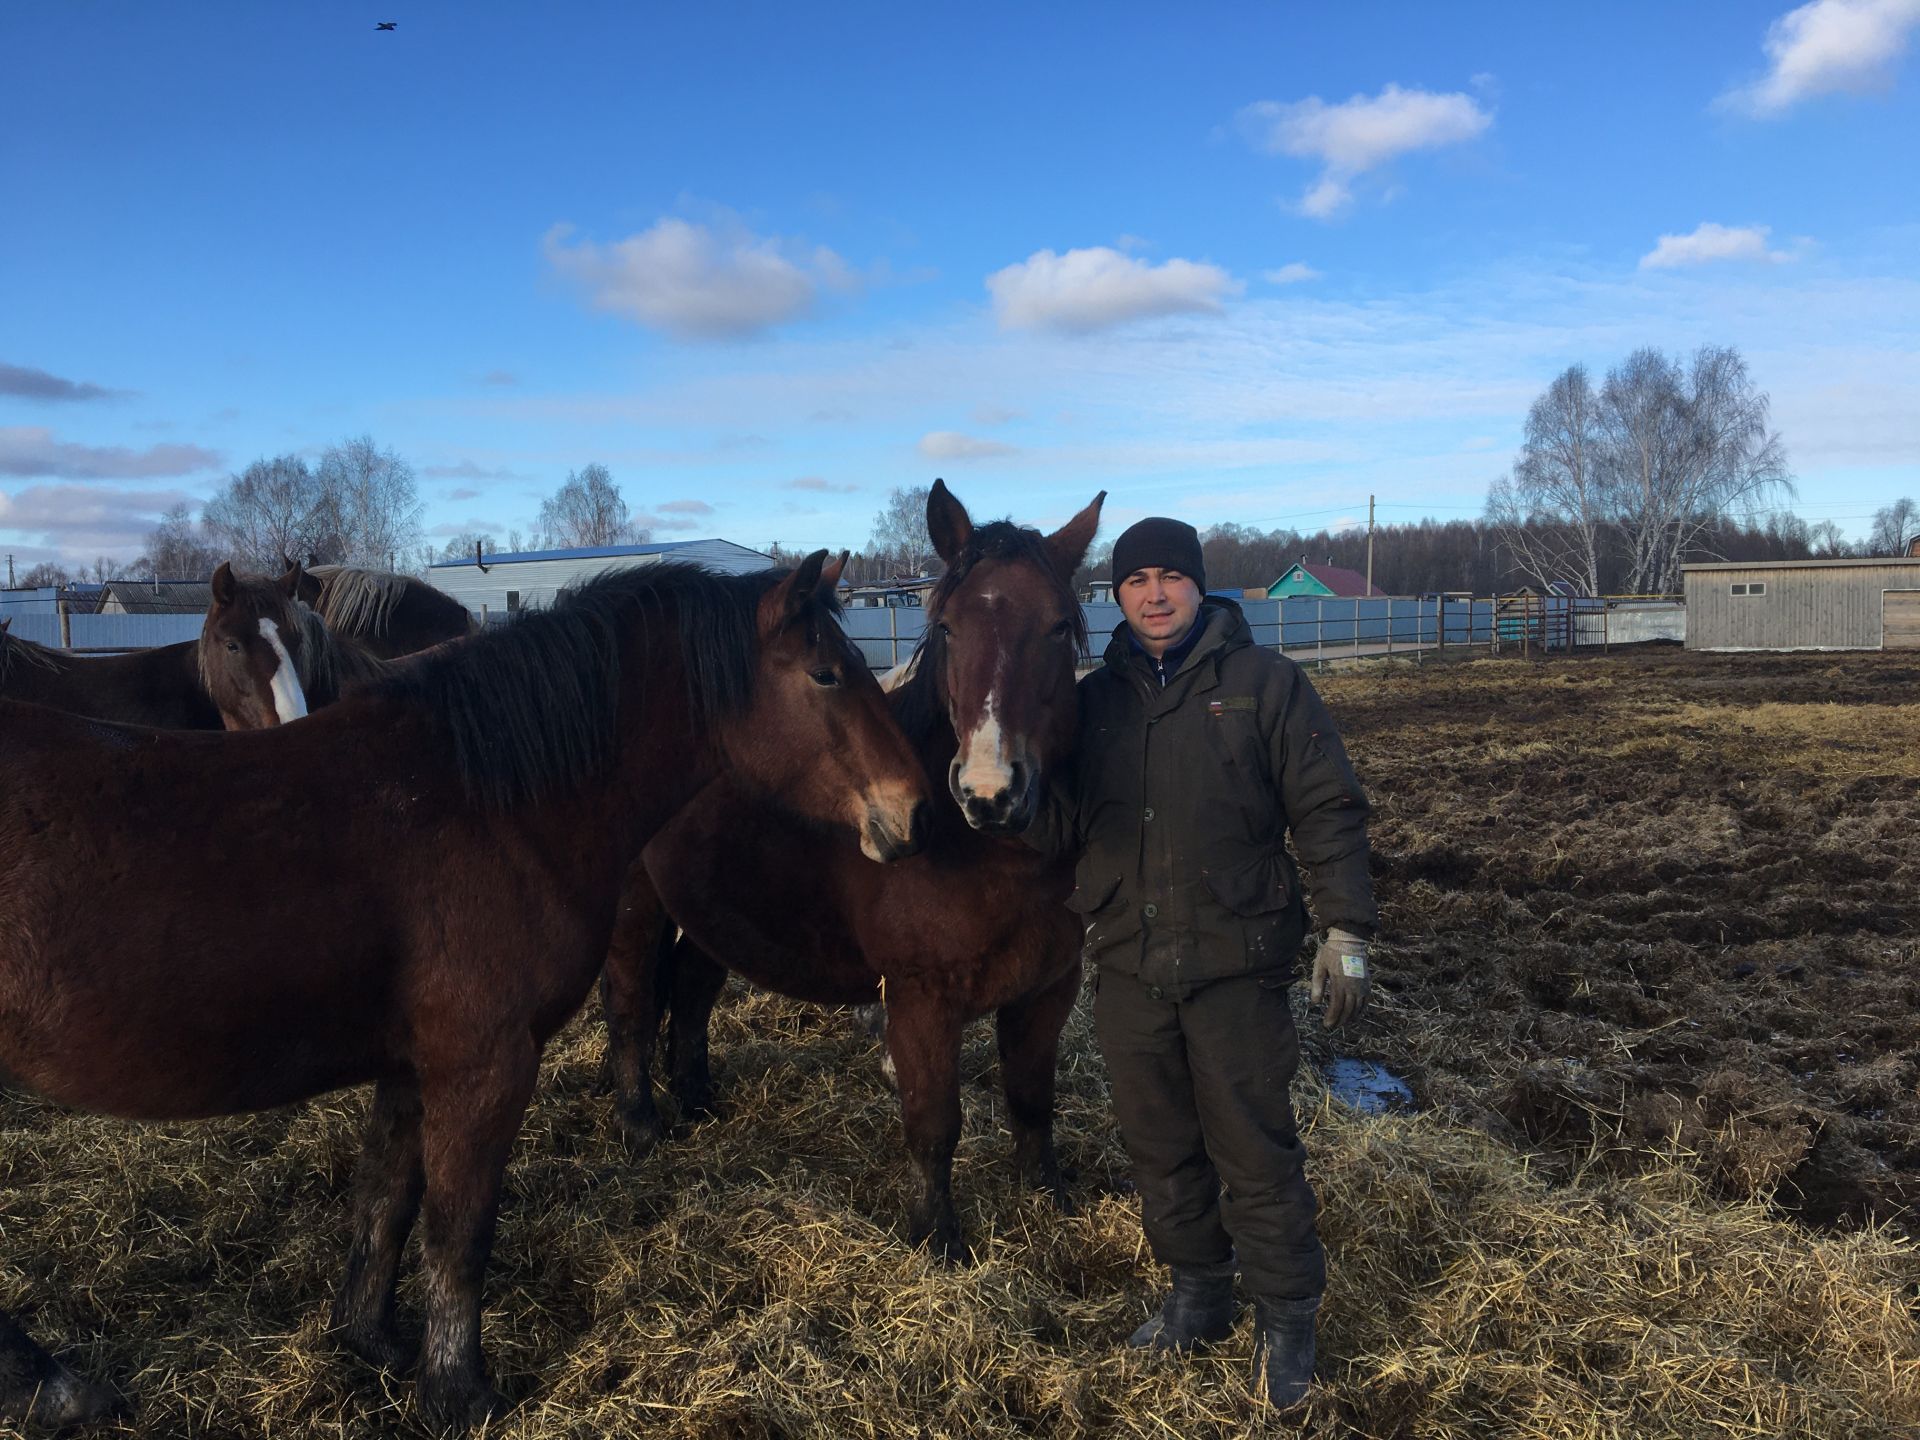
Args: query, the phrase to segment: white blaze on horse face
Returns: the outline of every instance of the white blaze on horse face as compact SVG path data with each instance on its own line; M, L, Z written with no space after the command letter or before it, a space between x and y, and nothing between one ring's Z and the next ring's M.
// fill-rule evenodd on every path
M1011 753L999 718L999 677L996 673L996 684L987 696L979 723L962 741L958 758L957 780L964 793L983 798L995 797L1010 789L1014 778Z
M288 723L308 715L307 705L294 663L284 645L275 622L264 617L259 620L260 631L276 654L277 664L271 683L274 707L280 723Z

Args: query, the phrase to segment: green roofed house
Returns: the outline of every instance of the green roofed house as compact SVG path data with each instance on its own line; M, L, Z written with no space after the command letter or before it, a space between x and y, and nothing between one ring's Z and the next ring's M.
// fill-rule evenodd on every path
M1362 574L1351 569L1330 565L1310 565L1304 559L1292 566L1266 589L1266 597L1272 599L1298 597L1321 598L1350 598L1385 595L1376 587L1370 587ZM1250 598L1257 592L1248 591Z

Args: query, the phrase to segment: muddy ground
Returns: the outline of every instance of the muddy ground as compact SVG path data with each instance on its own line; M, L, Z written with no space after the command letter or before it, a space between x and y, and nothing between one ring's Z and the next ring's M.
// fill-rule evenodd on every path
M1655 647L1606 657L1355 668L1318 677L1378 811L1373 836L1385 925L1381 1005L1344 1049L1383 1058L1409 1076L1419 1100L1547 1157L1559 1168L1633 1169L1654 1152L1675 1152L1728 1198L1762 1198L1821 1226L1875 1217L1913 1224L1920 1187L1920 663L1920 655L1705 655Z

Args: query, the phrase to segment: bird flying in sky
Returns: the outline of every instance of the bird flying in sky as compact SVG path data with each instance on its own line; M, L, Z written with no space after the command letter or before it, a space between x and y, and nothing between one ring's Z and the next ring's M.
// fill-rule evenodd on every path
M397 22L376 22L376 29L379 31L396 31L397 26Z

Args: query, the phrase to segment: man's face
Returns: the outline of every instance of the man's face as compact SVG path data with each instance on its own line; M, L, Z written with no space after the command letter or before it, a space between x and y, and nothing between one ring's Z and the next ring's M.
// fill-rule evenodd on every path
M1128 575L1117 588L1118 599L1129 626L1143 648L1156 658L1186 638L1197 618L1202 598L1198 585L1183 573L1174 569L1145 568Z

